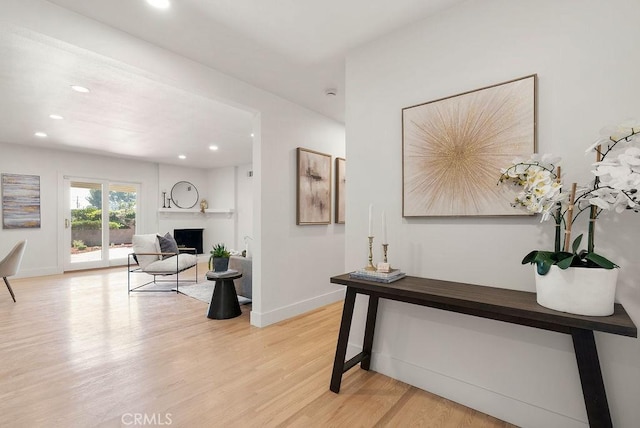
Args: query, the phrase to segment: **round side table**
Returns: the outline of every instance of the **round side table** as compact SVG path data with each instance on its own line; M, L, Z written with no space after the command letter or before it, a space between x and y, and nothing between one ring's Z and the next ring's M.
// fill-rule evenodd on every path
M241 311L236 291L234 284L234 280L242 277L241 273L215 272L211 271L206 274L206 278L215 282L214 289L207 313L207 317L211 319L229 319L241 315Z

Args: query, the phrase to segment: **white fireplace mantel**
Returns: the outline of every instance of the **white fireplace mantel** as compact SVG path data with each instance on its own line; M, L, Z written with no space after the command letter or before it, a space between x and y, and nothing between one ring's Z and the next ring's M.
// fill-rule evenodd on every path
M160 214L206 214L204 215L211 214L231 214L234 212L234 208L216 208L206 209L204 213L202 213L200 209L193 208L193 209L168 208L167 208L159 208L158 211Z

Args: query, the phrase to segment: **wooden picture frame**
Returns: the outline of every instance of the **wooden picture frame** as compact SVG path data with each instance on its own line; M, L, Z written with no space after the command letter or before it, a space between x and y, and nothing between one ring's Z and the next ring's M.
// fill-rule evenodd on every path
M516 158L526 158L536 151L536 74L402 109L403 217L438 216L472 216L531 215L523 210L514 210L511 205L517 192L513 187L496 185L501 169L508 165Z
M297 148L297 163L296 204L296 225L314 225L331 224L331 155L326 154L303 148Z
M346 160L343 158L335 158L335 207L334 222L340 224L345 224L345 209L346 187Z

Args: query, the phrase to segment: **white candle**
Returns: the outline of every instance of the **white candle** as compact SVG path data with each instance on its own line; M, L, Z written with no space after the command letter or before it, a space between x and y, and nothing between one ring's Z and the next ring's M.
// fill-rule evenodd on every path
M373 216L372 218L373 212L373 206L371 203L369 206L369 221L368 232L368 236L371 237L373 236Z
M388 244L387 237L387 231L386 218L385 211L383 211L382 214L382 244Z

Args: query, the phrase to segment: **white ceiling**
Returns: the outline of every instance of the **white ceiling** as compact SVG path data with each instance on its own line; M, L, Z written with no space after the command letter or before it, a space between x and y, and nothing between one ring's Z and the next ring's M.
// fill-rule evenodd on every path
M145 159L155 162L205 168L228 166L251 162L252 146L252 115L245 111L160 83L143 71L39 34L22 29L5 27L0 32L0 97L0 140L19 144ZM90 88L90 93L85 94L72 91L69 84L77 84ZM39 138L33 134L38 131L45 132L48 138ZM52 120L50 114L62 115L64 120ZM220 146L216 153L208 149L210 145ZM184 161L177 158L181 153L187 157Z
M251 115L241 110L159 83L151 74L43 36L14 28L0 31L0 111L0 141L37 145L139 158L157 162L207 168L251 162ZM53 3L215 69L339 121L344 122L344 73L345 55L349 50L451 6L464 0L183 0L173 0L168 10L153 9L143 0L48 0ZM91 94L80 94L70 91L68 82L79 82L91 88ZM42 129L50 135L45 141L32 135ZM47 118L52 112L66 117L61 122ZM337 96L327 97L324 91L330 88L337 89ZM221 146L217 153L207 151L210 144ZM177 159L179 152L188 156L184 162Z

